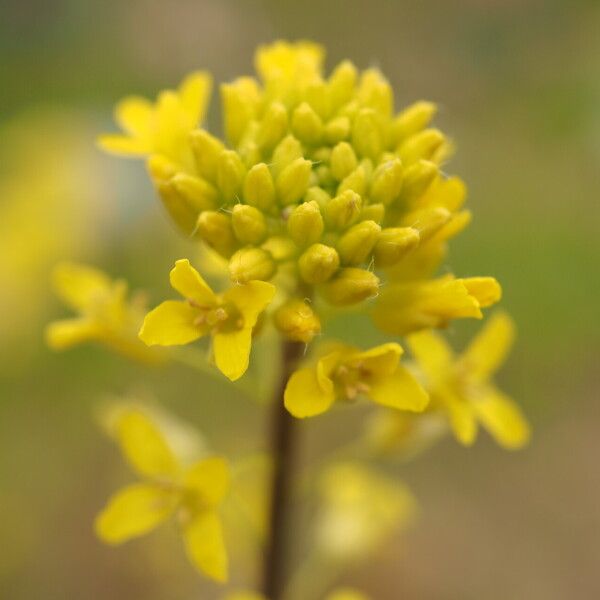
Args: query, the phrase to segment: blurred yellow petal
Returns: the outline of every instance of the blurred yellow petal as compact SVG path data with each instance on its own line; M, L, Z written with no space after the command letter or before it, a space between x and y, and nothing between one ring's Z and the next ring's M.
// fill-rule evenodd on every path
M269 304L275 295L276 288L272 284L262 281L251 281L243 285L236 285L227 290L223 295L224 300L228 300L235 304L242 314L244 318L244 328L251 328L255 325L259 315Z
M284 403L287 410L294 416L298 418L302 418L314 416L327 411L332 405L335 399L335 395L333 382L322 374L321 378L317 378L317 372L315 368L304 368L293 373L288 382L284 394Z
M407 410L416 412L420 412L424 410L428 404L429 398L427 393L410 373L410 372L399 364L393 374L374 379L370 386L370 390L367 394L372 400L381 405L402 410Z
M191 490L198 495L200 501L207 507L214 508L222 501L228 490L230 485L230 471L228 463L225 459L218 457L213 457L199 461L195 464L186 472L185 479L185 484L186 488Z
M135 137L142 137L148 134L150 128L153 115L153 107L151 102L143 97L135 96L129 96L118 102L115 108L115 120L123 130Z
M263 595L258 593L252 592L235 592L230 594L225 597L225 600L267 600Z
M122 451L127 460L134 470L142 476L164 478L172 478L178 473L178 463L161 432L145 414L138 410L131 410L123 413L117 420L115 432Z
M460 280L467 289L470 295L476 299L480 307L485 308L497 302L501 299L502 293L501 286L495 278L491 277L473 277Z
M344 589L339 589L332 592L326 596L325 600L369 600L369 598L363 593L353 589L347 588L342 588Z
M146 315L139 335L140 339L148 345L161 345L165 346L186 344L196 340L207 333L207 328L196 323L198 311L187 302L179 301L165 301Z
M469 446L473 444L477 435L477 422L470 403L460 398L455 397L447 392L444 395L445 400L444 404L447 410L451 427L456 438L462 445Z
M105 134L98 137L98 145L104 150L111 153L124 156L144 156L151 152L152 148L148 141L139 138L135 138L117 134Z
M493 374L505 360L514 340L515 334L515 328L512 319L505 313L495 313L487 322L459 359L461 363L471 376L480 380L485 380Z
M454 358L453 351L442 336L430 330L425 330L407 336L407 341L413 355L426 376L432 381L436 381L447 374L453 363Z
M99 300L110 294L113 288L113 281L100 270L85 265L65 262L56 266L52 275L53 284L56 292L70 307L79 312L84 312L92 306Z
M213 336L213 350L216 366L222 373L232 381L239 379L247 371L251 349L252 333L251 329L244 327L243 329L230 331L216 332Z
M170 516L176 504L176 496L158 486L146 484L134 484L124 488L111 497L107 505L95 520L95 530L98 537L108 544L119 544L128 540L142 535L152 530Z
M183 533L188 555L195 567L216 581L225 582L228 576L228 560L223 538L221 523L217 514L211 511L204 511L195 516L191 522L185 527Z
M488 389L482 398L473 402L473 409L482 425L500 445L507 449L518 449L522 447L530 440L530 427L519 406L511 399L496 389Z
M179 94L182 106L188 117L190 127L193 128L200 124L204 119L212 87L212 79L209 73L198 71L187 76L182 82L179 87Z
M46 327L45 334L46 341L50 348L57 350L63 350L84 342L97 339L101 331L96 323L84 317L56 321L51 323Z
M206 305L210 306L214 305L216 301L216 297L214 293L198 272L197 270L192 267L188 259L181 259L176 261L175 266L170 273L170 280L171 286L185 298L190 299L201 305Z
M396 343L387 343L375 347L363 352L359 352L355 354L346 362L351 366L359 365L374 376L379 376L390 375L395 371L403 351L400 345Z

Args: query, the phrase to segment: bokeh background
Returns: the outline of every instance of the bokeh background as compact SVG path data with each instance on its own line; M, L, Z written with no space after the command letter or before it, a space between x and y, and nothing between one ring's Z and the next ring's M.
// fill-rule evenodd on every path
M88 261L149 290L153 302L164 297L168 266L190 250L162 215L141 164L103 156L93 145L98 132L112 130L111 109L117 98L132 92L153 96L159 88L174 86L190 69L207 68L221 81L251 71L254 46L279 38L311 38L328 46L328 68L347 56L361 67L379 65L393 84L400 106L424 97L441 103L439 126L456 140L459 150L448 169L467 180L475 223L452 244L451 264L460 275L493 274L504 284L504 306L514 315L521 336L500 381L524 407L535 428L531 447L519 453L504 453L483 436L473 450L464 450L449 439L397 472L412 488L422 507L420 522L341 579L361 587L376 599L463 600L550 600L600 598L600 434L600 317L600 4L590 0L466 0L462 2L338 1L133 0L127 1L4 0L0 7L0 597L13 600L82 598L141 599L219 598L217 588L205 586L185 560L174 533L168 530L117 550L103 547L94 537L90 523L109 493L130 478L113 446L98 429L93 413L106 397L150 396L203 431L210 441L240 457L259 445L265 422L244 397L227 386L176 366L153 373L93 347L54 355L43 346L43 323L65 314L48 286L51 266L62 257ZM333 420L314 426L306 435L307 453ZM449 332L459 346L473 328L461 324ZM234 583L246 584L251 568L234 573ZM213 102L208 124L218 128L218 113Z

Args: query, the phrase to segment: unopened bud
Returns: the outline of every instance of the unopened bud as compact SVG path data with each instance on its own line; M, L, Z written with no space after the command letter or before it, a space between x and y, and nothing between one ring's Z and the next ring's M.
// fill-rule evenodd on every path
M257 81L250 77L240 77L232 82L221 85L221 92L225 133L232 146L237 146L243 136L247 126L255 117L261 99Z
M393 141L395 145L425 128L431 121L437 111L437 106L433 103L426 101L418 101L405 109L397 115L392 124L392 133Z
M253 166L246 175L243 188L243 197L245 202L263 211L269 211L275 204L275 185L270 171L268 167L265 163L260 163Z
M299 157L281 171L276 181L276 188L279 201L281 205L288 205L298 202L304 195L309 185L312 165L310 161Z
M243 284L253 280L259 280L268 281L274 275L276 268L275 262L269 252L261 248L243 248L234 253L229 262L229 273L232 281Z
M420 238L419 232L415 229L410 227L395 227L393 228L386 228L382 230L374 250L375 263L377 267L388 267L395 264L419 244Z
M332 103L332 108L336 109L350 100L354 93L357 77L357 69L351 62L346 60L339 64L332 73L328 81L329 91Z
M340 116L329 121L325 127L325 139L330 145L348 139L349 135L350 135L351 125L350 119L346 116Z
M194 231L199 211L194 208L178 193L171 181L157 181L155 185L164 206L170 216L183 233L190 235Z
M352 144L361 157L368 157L374 160L378 158L383 149L383 140L380 131L375 110L368 108L363 108L358 113L355 118L353 125L352 138Z
M405 169L402 188L400 197L402 205L411 208L427 190L436 178L439 172L437 165L429 161L421 160Z
M256 244L260 242L265 238L267 231L267 225L263 213L253 206L238 204L233 207L231 220L234 233L237 239L244 244Z
M399 156L406 165L410 165L421 159L426 160L432 160L436 152L442 145L446 143L446 139L442 132L437 129L426 129L409 137L406 141L402 143L399 149Z
M358 265L364 262L371 253L379 237L382 228L374 221L363 221L353 226L346 231L339 241L337 247L343 265Z
M319 116L307 102L303 102L295 108L292 115L291 127L294 134L299 140L309 145L317 145L321 140L323 133L323 124Z
M351 190L355 192L360 196L364 196L366 192L368 179L365 167L361 164L352 172L346 177L343 180L339 185L337 189L337 194L341 194L347 190Z
M330 166L333 176L339 181L341 181L357 168L358 162L356 155L351 145L346 142L340 142L333 148L330 159Z
M386 213L386 207L382 204L377 203L375 204L371 204L363 207L360 216L360 220L371 220L377 223L381 224L383 220Z
M297 299L290 299L276 311L274 315L274 322L277 328L287 339L300 342L309 343L321 330L320 320L311 307L304 301Z
M287 130L288 124L288 114L284 105L279 102L273 102L267 110L260 125L257 136L257 144L263 151L268 152L272 150L284 136Z
M169 180L178 172L178 167L172 162L160 154L150 155L147 161L147 169L154 182Z
M196 160L198 171L202 177L214 183L217 177L217 165L220 155L225 149L224 144L218 139L210 134L206 131L201 129L191 132L190 137L191 146Z
M293 136L289 134L278 144L274 150L271 162L271 166L274 176L276 177L291 163L295 160L303 156L301 143Z
M403 170L401 161L397 159L381 163L374 172L370 192L371 201L382 203L385 205L389 205L397 199L401 191L403 180Z
M260 246L269 253L277 263L288 261L295 258L298 253L298 249L292 240L286 236L271 236Z
M336 250L332 247L317 243L312 245L303 253L298 262L299 270L303 280L310 284L317 284L326 282L338 270L340 262L339 256Z
M355 192L351 190L346 190L341 194L332 199L327 205L325 215L327 222L332 228L339 229L344 229L353 223L360 214L362 206L362 201L360 196Z
M323 189L317 186L309 188L306 193L304 199L306 203L314 201L318 204L319 208L323 211L331 199L331 196Z
M378 293L379 284L379 280L375 274L367 270L350 267L340 270L336 277L325 283L321 289L321 293L327 302L335 306L345 306L355 304L374 296Z
M231 217L223 212L215 211L204 211L199 216L197 220L197 233L206 244L223 256L227 258L235 251L237 244L231 223Z
M424 208L413 211L403 217L402 224L416 229L419 233L421 241L423 242L429 239L447 223L448 223L453 214L447 209L442 206Z
M207 210L216 209L218 193L215 187L206 180L181 172L172 177L172 182L175 188L181 196L187 200L190 204L198 213Z
M314 243L320 239L324 229L324 223L318 203L314 200L309 202L305 202L297 206L290 215L287 222L287 228L291 238L298 246L302 248Z
M246 172L246 169L242 161L237 152L230 150L226 150L221 153L218 161L217 170L217 184L225 202L230 203L235 201L241 199L242 186Z

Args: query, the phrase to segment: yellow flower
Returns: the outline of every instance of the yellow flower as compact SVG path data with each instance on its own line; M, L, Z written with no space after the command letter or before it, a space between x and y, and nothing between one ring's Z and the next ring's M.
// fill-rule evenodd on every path
M215 294L186 258L177 261L170 273L171 286L186 299L182 301L166 301L147 314L138 336L148 345L160 345L167 346L188 344L206 335L211 334L216 365L222 373L232 380L240 378L247 371L251 348L252 332L259 316L273 298L275 291L274 285L261 281L250 281L242 285L235 285L222 294Z
M334 590L327 595L323 600L370 600L367 596L357 590L345 587ZM262 594L246 591L241 591L239 592L235 592L226 596L225 600L266 600Z
M227 580L228 562L218 508L229 489L229 468L226 461L219 457L206 458L186 467L178 460L161 432L151 420L140 410L131 410L122 412L116 424L115 435L124 456L134 471L141 477L142 481L126 486L111 497L107 505L97 517L95 523L96 534L106 543L116 545L149 532L172 516L176 516L181 529L188 556L195 567L211 578L221 582Z
M364 396L381 405L403 410L419 412L426 408L428 401L428 395L414 378L400 363L402 349L397 343L389 343L364 351L348 346L341 345L318 359L314 366L302 368L292 374L285 389L284 400L287 410L296 417L301 418L318 415L330 409L336 400L353 401L359 396Z
M56 350L62 350L84 342L93 341L98 342L133 359L149 362L161 362L165 357L160 353L143 345L137 337L137 331L142 321L145 307L141 297L127 301L127 283L122 280L114 281L100 271L88 266L71 263L61 263L54 269L53 282L56 292L67 305L77 312L79 316L50 323L46 329L46 340L49 346Z
M115 109L115 119L125 134L108 134L100 137L99 142L102 148L112 153L128 156L147 156L151 154L161 154L176 162L186 166L191 166L193 158L188 146L188 135L204 118L210 94L212 82L210 75L204 72L195 72L186 77L177 90L163 90L154 104L143 97L133 96L125 98L118 103Z
M479 422L500 445L508 449L517 449L526 444L530 436L529 426L519 407L493 384L491 378L505 359L514 338L514 327L511 319L505 313L496 313L488 322L463 353L456 357L441 336L429 331L418 332L408 337L409 346L426 378L432 401L432 409L441 409L446 413L455 436L464 446L474 443Z

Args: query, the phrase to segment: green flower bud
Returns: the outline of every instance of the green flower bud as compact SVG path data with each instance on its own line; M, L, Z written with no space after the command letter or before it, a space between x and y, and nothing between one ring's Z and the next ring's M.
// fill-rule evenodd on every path
M392 124L392 138L395 146L400 142L420 131L428 125L437 111L437 106L433 103L425 101L418 101L405 109L397 115Z
M325 217L328 225L335 229L344 229L353 223L358 217L361 211L362 205L361 197L355 192L351 190L346 190L341 194L332 199L327 205L325 211Z
M393 228L386 228L382 230L373 252L375 263L377 267L388 267L394 265L419 244L420 240L420 236L418 231L411 227L395 227Z
M299 157L282 170L276 181L276 191L281 205L288 205L297 202L303 197L309 185L312 165L311 162Z
M323 133L323 124L319 116L307 102L303 102L295 108L292 115L291 126L294 135L301 141L309 145L317 145L321 140Z
M263 213L253 206L238 204L233 207L231 219L233 230L237 239L244 244L258 244L264 239L267 233L267 224Z
M313 310L306 302L299 299L291 299L277 309L274 315L274 323L278 330L289 340L308 343L321 331L321 324L319 319Z
M339 182L345 178L356 169L358 162L356 155L351 145L346 142L339 142L333 149L330 160L330 167L333 175Z
M400 157L405 164L410 165L421 159L426 160L432 160L437 150L443 145L448 142L442 132L437 129L426 129L411 136L402 143L399 149L399 153Z
M349 228L340 239L337 246L338 251L343 265L358 265L364 262L371 253L379 237L381 228L375 221L363 221Z
M338 270L340 262L339 256L337 252L334 248L317 243L312 245L303 253L298 262L300 274L304 281L310 284L317 284L326 282Z
M287 224L288 233L294 242L300 247L305 247L316 242L320 239L324 229L324 223L318 203L314 200L309 202L305 202L299 205L293 210L288 219Z
M412 207L416 202L426 191L436 178L439 172L437 165L429 161L421 160L405 169L402 190L400 196L400 203L406 207Z
M171 180L178 193L199 213L205 210L211 210L217 207L218 192L215 187L205 180L182 172L175 175Z
M346 306L358 303L377 294L379 286L379 280L375 274L367 270L349 267L340 270L336 277L325 283L321 288L321 293L327 302L335 306Z
M370 197L372 201L388 205L394 202L398 197L401 191L403 180L403 170L401 162L398 158L383 163L378 166L373 175L370 192Z
M195 157L198 170L201 176L211 182L216 182L217 176L217 166L220 156L225 149L224 144L205 130L204 129L192 131L190 135L190 140L193 153Z
M231 203L237 200L241 199L242 186L246 172L246 168L237 152L230 150L224 150L219 157L217 167L217 185L226 203Z
M253 280L259 280L268 281L274 275L276 268L275 263L270 253L261 248L243 248L234 253L229 262L229 272L231 280L237 283L243 284Z
M330 144L335 144L338 142L348 139L351 128L351 120L346 116L341 116L331 120L326 124L324 133L326 141Z
M273 102L267 110L260 125L257 135L257 145L265 152L270 152L281 140L287 131L288 125L288 115L286 107L281 102Z
M237 244L231 223L231 217L225 213L217 211L204 211L198 216L196 228L197 233L206 244L223 256L227 258L235 251Z
M357 114L354 121L352 135L352 144L361 157L369 157L376 161L383 149L383 141L378 122L376 111L369 108L363 108Z
M299 141L291 135L288 135L277 145L273 153L272 159L270 163L274 177L277 178L282 171L290 164L297 159L303 157L302 147Z
M270 171L268 167L265 163L260 163L253 166L246 175L243 188L243 197L245 202L263 211L268 212L275 204L275 185Z

